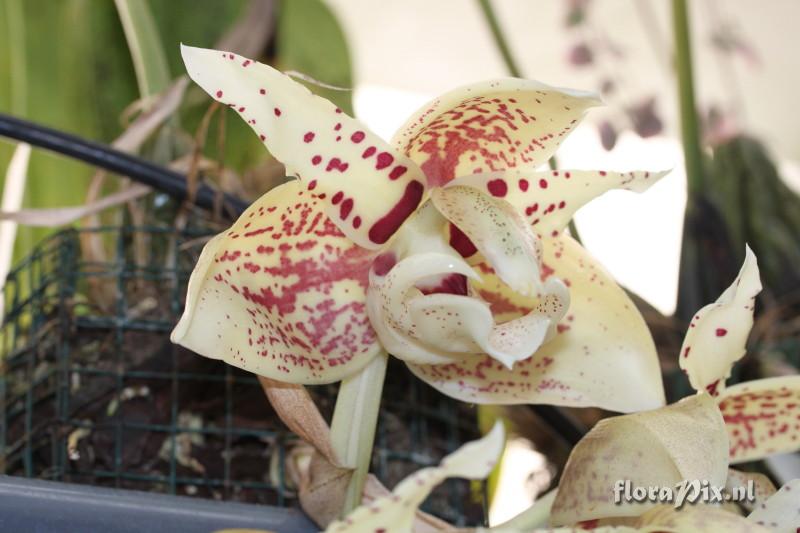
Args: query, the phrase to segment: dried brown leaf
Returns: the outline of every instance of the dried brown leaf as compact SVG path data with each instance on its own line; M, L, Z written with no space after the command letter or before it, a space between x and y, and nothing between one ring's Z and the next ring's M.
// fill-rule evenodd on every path
M187 76L182 76L167 89L145 113L140 114L132 124L118 137L111 143L114 148L128 152L136 152L150 135L178 109L189 81ZM115 280L90 276L88 278L90 300L103 309L109 309L117 299ZM81 254L88 263L101 264L107 262L107 255L102 237L99 232L81 232L80 237ZM93 177L87 193L86 204L90 205L98 202L105 180L106 172L98 171ZM83 226L87 228L98 227L102 224L97 215L98 210L84 214ZM119 194L131 193L126 179ZM134 187L145 187L141 190L150 191L146 186L138 185ZM140 256L144 245L138 244Z
M270 402L281 419L291 431L310 444L331 463L339 463L332 447L329 427L317 408L307 390L302 385L290 384L277 381L259 375L259 380Z
M298 493L301 506L313 521L323 528L338 518L343 507L347 490L353 470L339 467L331 463L319 453L313 453L308 469L302 477Z
M151 190L148 186L136 184L129 188L102 198L93 202L78 206L54 208L24 209L10 212L0 211L0 220L10 220L25 225L39 227L53 227L68 224L90 215L93 215L103 210L128 202L145 195Z

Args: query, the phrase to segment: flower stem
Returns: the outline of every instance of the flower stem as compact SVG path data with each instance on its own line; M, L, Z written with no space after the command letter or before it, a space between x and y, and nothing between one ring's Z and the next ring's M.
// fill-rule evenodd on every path
M704 187L704 180L703 159L700 138L700 131L694 95L694 87L689 23L686 0L673 0L672 4L673 26L675 45L675 64L677 75L682 137L688 186L690 193L700 193Z
M511 53L510 49L491 5L490 0L478 0L486 21L492 33L493 38L508 70L513 77L522 77L521 73Z
M331 442L341 466L355 469L348 485L341 515L343 517L360 505L364 485L371 461L372 451L376 430L383 385L389 356L383 351L357 374L345 379L341 382L331 425Z

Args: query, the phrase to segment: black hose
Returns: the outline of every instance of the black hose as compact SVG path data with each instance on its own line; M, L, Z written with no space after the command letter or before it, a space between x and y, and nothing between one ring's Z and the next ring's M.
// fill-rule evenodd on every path
M140 183L147 185L180 201L187 199L187 181L185 176L135 156L125 153L103 144L88 140L21 119L0 113L0 135L61 154L127 177ZM203 208L212 209L219 193L206 185L199 184L193 202ZM247 208L247 202L226 193L222 193L223 213L227 210L237 215Z

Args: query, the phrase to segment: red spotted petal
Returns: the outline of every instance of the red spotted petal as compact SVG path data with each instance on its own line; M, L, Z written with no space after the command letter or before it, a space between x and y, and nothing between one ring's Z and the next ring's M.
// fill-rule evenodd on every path
M182 46L183 58L190 77L215 99L234 108L260 137L272 154L286 166L288 173L298 176L310 191L317 195L332 221L349 237L363 247L374 249L385 243L420 203L425 191L425 179L420 169L407 157L371 132L358 121L344 114L330 102L309 92L305 87L273 68L228 52Z
M452 184L470 186L511 204L524 216L538 234L545 236L563 230L578 209L595 198L612 189L623 189L641 193L667 174L666 170L661 172L638 171L626 172L573 170L539 171L528 169L513 169L508 171L470 175L457 178Z
M744 263L736 279L715 302L704 307L696 313L691 322L684 339L679 358L679 367L686 372L692 386L699 391L706 391L714 397L725 389L725 381L730 376L732 367L746 352L746 342L753 324L753 313L755 298L762 289L756 257L748 246Z
M772 454L785 453L800 449L800 376L795 375L751 381L732 386L722 392L717 399L728 430L730 445L730 459L732 464L761 459Z
M726 481L726 490L730 492L747 490L749 484L753 484L754 501L744 501L736 502L746 509L751 511L756 507L763 503L774 494L777 490L772 481L764 474L757 472L749 472L739 471L731 468L728 472L728 477Z
M448 92L421 108L393 138L393 144L417 163L427 175L429 185L442 185L458 176L495 171L521 166L534 168L546 162L556 150L563 138L575 128L588 108L599 104L599 99L592 93L556 88L535 81L516 79L505 79L478 83Z
M800 507L798 503L800 490L800 479L794 479L789 481L784 485L773 495L760 505L747 517L750 522L759 526L764 526L769 532L795 532L800 531Z
M377 275L374 268L370 280L370 287L368 293L368 311L377 333L387 351L401 359L414 362L435 364L449 362L459 355L453 352L477 350L470 337L451 338L451 344L445 349L428 343L426 339L420 337L416 322L417 318L409 306L409 298L423 294L414 286L418 280L434 275L460 275L470 277L478 277L463 260L454 253L429 252L410 255L396 264L384 275ZM431 213L429 209L424 209L423 213Z
M628 412L659 407L665 403L660 370L653 341L642 317L626 294L580 245L566 235L544 240L543 271L560 279L569 287L571 303L565 319L560 323L554 338L526 360L517 362L511 370L490 357L464 358L455 363L443 365L408 365L416 375L445 394L467 402L497 404L540 403L576 406L597 406L616 411ZM478 293L491 304L494 316L509 320L531 311L531 300L514 299L498 280L485 276Z
M498 276L509 285L511 289L525 296L537 296L541 294L542 284L539 260L541 256L541 243L522 218L508 203L498 200L471 187L457 186L433 189L431 197L432 201L441 214L465 234L493 267Z
M217 236L206 245L190 280L185 312L172 334L173 341L208 357L222 359L233 365L280 381L309 384L334 382L356 372L381 350L366 313L366 294L369 267L373 254L350 241L324 213L322 203L303 190L300 182L292 181L268 192L252 205L229 230Z

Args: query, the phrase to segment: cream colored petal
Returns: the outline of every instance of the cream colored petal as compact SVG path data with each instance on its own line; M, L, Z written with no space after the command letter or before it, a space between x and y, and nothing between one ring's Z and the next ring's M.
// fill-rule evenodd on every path
M642 192L662 178L668 172L633 171L629 172L570 170L538 171L530 167L512 169L498 172L469 175L456 178L449 186L461 185L473 187L485 193L508 202L526 219L536 233L542 236L548 236L565 228L576 211L582 206L611 189L621 189Z
M173 341L207 357L222 359L235 366L283 382L309 384L335 382L359 370L381 351L378 340L369 322L366 310L368 270L374 254L354 244L327 217L319 201L303 190L299 182L292 181L274 189L257 200L230 228L207 243L190 279L185 310L171 337Z
M407 533L411 532L416 510L434 488L449 477L455 477L471 479L483 479L487 477L498 460L504 445L504 432L502 423L498 422L488 434L480 440L468 443L443 459L440 466L421 469L399 483L390 495L376 500L353 511L344 520L331 523L325 531L329 533Z
M760 526L773 533L796 533L800 528L800 479L794 479L785 484L779 491L761 504L748 516L748 520Z
M477 349L471 342L467 345L453 346L445 350L438 349L435 344L427 344L417 330L416 316L410 312L408 302L412 298L423 294L415 285L419 280L432 276L449 276L456 275L477 278L477 274L456 254L450 254L439 252L429 252L411 255L391 266L387 273L377 272L374 267L370 276L370 285L367 296L369 317L383 345L389 353L399 358L426 364L437 364L451 362L459 355L454 351L459 349L468 351ZM463 342L469 342L469 339L459 339Z
M535 81L508 78L482 82L459 88L442 95L418 110L394 136L393 144L417 163L425 173L431 185L440 186L458 176L506 169L519 166L536 167L548 161L563 140L579 123L587 109L601 103L594 93L552 87Z
M412 214L424 196L426 179L415 163L324 98L314 95L302 85L271 67L228 52L181 46L182 54L189 76L216 100L233 108L253 129L274 156L286 166L288 173L299 177L308 189L316 195L333 222L350 238L363 247L375 249L386 243L406 218Z
M539 262L541 258L541 243L522 218L508 203L493 198L472 187L453 186L432 190L431 198L438 211L467 236L492 266L499 277L515 292L525 296L540 296L542 289L541 271Z
M368 312L381 341L388 351L399 358L419 364L448 364L463 359L462 354L487 354L510 368L516 361L530 357L545 339L552 323L560 319L569 303L569 295L564 285L554 279L545 284L547 293L526 316L503 324L496 324L488 304L468 295L440 293L425 294L417 288L419 280L433 276L460 276L478 280L478 275L458 255L432 252L411 255L398 263L383 277L373 273L368 294Z
M628 412L659 407L665 403L660 369L651 335L643 319L629 298L598 263L578 244L566 235L544 240L543 272L564 282L570 290L570 305L565 317L557 326L555 337L544 345L531 357L515 364L512 371L490 357L464 358L449 365L408 365L416 375L445 394L467 402L497 404L542 403L577 406L597 406L616 411ZM522 317L534 309L538 301L519 297L507 289L486 264L476 266L482 275L482 284L476 286L476 292L489 303L496 320L504 321Z
M774 494L777 490L773 483L766 475L756 472L745 472L733 469L729 469L728 476L726 483L726 490L730 493L745 491L744 494L751 494L755 497L754 501L742 500L736 503L741 504L745 509L750 510L762 503Z
M677 509L671 506L662 505L647 512L639 520L637 526L638 531L657 532L692 533L768 533L769 530L758 526L740 516L721 509L705 505L687 506Z
M680 366L687 374L691 384L697 391L706 391L713 395L719 394L725 387L725 381L730 376L732 365L745 354L746 342L753 324L753 313L755 298L762 288L756 258L748 245L744 263L736 279L715 303L707 305L697 312L691 321L680 352L679 361Z
M732 386L722 392L717 399L728 430L730 441L730 459L732 464L761 459L773 454L791 452L800 449L800 392L800 376L796 375L751 381Z
M551 523L557 525L569 525L580 521L611 517L638 516L657 504L649 502L625 502L624 491L617 486L626 480L630 481L632 487L672 487L683 480L705 480L714 486L724 486L728 470L727 439L723 421L715 402L709 395L701 394L660 409L605 419L598 423L573 449L565 468L551 514ZM622 495L623 503L617 505L614 501L615 489Z
M569 292L559 280L550 278L545 285L545 293L533 310L524 316L501 324L496 324L488 304L472 297L441 293L414 297L408 301L408 308L415 325L415 336L442 350L472 353L485 353L512 370L514 363L530 358L547 339L548 334L563 316L569 304Z

